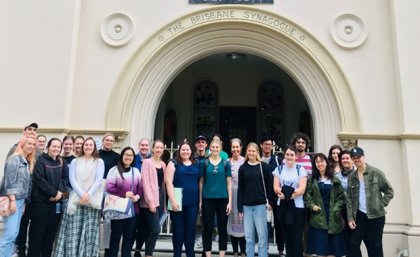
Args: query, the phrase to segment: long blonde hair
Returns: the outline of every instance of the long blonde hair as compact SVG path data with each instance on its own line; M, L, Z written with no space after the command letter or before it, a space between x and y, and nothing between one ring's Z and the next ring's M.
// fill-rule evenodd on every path
M26 143L27 143L28 139L33 139L36 143L36 139L35 135L30 134L28 135L24 135L19 141L15 150L14 155L19 155L24 156L27 161L29 164L29 170L32 175L35 165L36 159L36 148L34 143L34 151L25 156L24 155L23 148Z
M252 142L248 143L248 144L246 148L246 150L248 150L250 147L254 147L256 151L257 154L256 159L257 162L261 162L262 160L259 153L259 149L257 144L253 142ZM246 152L245 157L245 161L249 161L248 154L247 156L247 151Z

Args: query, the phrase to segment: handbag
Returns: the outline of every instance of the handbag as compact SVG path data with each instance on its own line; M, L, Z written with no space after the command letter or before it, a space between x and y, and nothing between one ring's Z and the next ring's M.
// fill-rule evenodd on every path
M105 198L104 203L103 215L105 219L114 220L118 220L130 218L134 216L135 216L135 211L133 202L128 198L124 198L114 195L110 194L106 194ZM132 180L131 191L133 191L134 185L134 172L132 168L131 167L132 176Z
M273 211L270 205L269 206L269 201L268 201L266 189L265 182L263 175L262 166L260 162L259 167L260 165L260 171L262 179L264 191L266 202L266 219L269 224L270 222L273 227L274 225L274 218Z
M10 200L8 196L1 196L0 199L0 216L9 216L10 214Z

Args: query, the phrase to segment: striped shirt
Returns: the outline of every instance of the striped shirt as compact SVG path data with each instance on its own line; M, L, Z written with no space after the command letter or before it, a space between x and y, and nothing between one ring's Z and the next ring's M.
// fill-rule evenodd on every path
M312 174L312 165L311 158L309 154L307 154L303 157L299 158L296 159L296 164L297 164L304 167L306 172L308 176L311 176ZM282 163L284 166L285 162L285 159L283 159Z

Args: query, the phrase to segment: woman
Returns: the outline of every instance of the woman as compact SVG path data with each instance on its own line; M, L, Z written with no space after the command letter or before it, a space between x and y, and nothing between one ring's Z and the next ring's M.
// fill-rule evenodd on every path
M335 175L341 171L340 160L339 162L339 157L340 153L344 150L338 145L334 145L330 147L328 157L328 163L329 169L332 169Z
M103 185L102 185L104 170L104 163L99 157L97 148L93 138L89 137L83 142L80 156L71 162L69 174L70 183L73 189L69 197L67 208L62 219L54 253L54 257L67 257L80 256L99 257L99 238L100 212L103 195Z
M74 138L74 146L73 150L74 154L76 157L80 156L81 150L82 150L82 146L85 140L83 136L79 135Z
M244 257L246 252L246 248L244 226L244 221L242 215L239 215L237 206L238 178L238 174L240 166L244 163L245 159L241 154L242 150L242 144L241 140L237 138L233 138L230 142L230 145L232 157L228 160L231 167L232 179L232 211L228 218L227 233L231 236L231 240L234 256L237 257L239 252L238 249L238 245L239 243L241 256Z
M35 167L33 178L33 189L31 195L31 223L29 231L29 242L28 257L38 257L40 256L47 257L51 256L53 244L61 215L63 195L67 191L68 177L68 169L67 165L59 155L61 151L62 144L59 138L51 138L48 142L46 147L47 153L44 153L39 157Z
M161 140L155 140L152 145L152 150L153 154L151 158L144 160L141 168L143 192L143 197L140 202L141 212L142 216L140 218L147 222L145 223L147 234L145 237L145 255L148 257L153 255L156 242L160 232L159 220L164 208L163 196L164 192L162 185L163 185L164 176L163 172L166 167L165 163L161 159L163 153L164 145Z
M69 168L71 161L75 158L77 158L73 155L74 137L68 135L63 138L63 147L62 151L61 156L66 162Z
M312 175L308 182L307 188L304 197L305 205L309 212L309 227L308 232L306 253L319 256L343 256L347 254L342 228L341 212L345 202L344 191L339 180L333 175L333 170L328 167L328 158L322 153L316 153L313 159L312 168L313 166Z
M220 157L220 152L222 148L222 143L220 140L214 139L210 145L211 154L208 159L203 160L200 164L200 180L199 184L200 192L200 208L203 218L203 248L207 257L211 257L212 240L212 236L215 214L217 219L217 224L219 236L219 256L223 257L227 248L227 220L232 208L232 196L231 173L231 169L228 161L224 160Z
M274 193L279 197L278 206L278 217L284 237L286 246L286 252L288 257L302 257L303 252L302 235L305 222L305 213L303 197L306 187L308 175L304 167L300 165L296 164L297 150L292 146L288 146L285 150L284 162L273 171L274 179L273 183Z
M348 188L348 177L354 170L353 166L353 162L351 158L351 152L348 150L343 150L340 154L339 158L340 160L340 165L342 169L341 172L336 174L336 177L339 179L344 190L344 194L346 195L346 192ZM351 234L351 230L348 224L347 215L347 210L346 206L344 206L341 213L345 224L343 233L346 244L346 248L349 249L350 243Z
M137 168L133 167L135 152L131 147L127 147L122 150L117 166L112 167L109 172L106 179L106 191L110 194L125 198L129 198L134 203L139 201L141 193L141 177L140 172ZM123 238L121 253L122 257L131 257L131 250L134 242L136 225L136 218L134 215L133 217L120 220L111 220L111 236L109 246L109 257L117 257L118 255L121 235ZM136 213L139 213L139 208L137 204L134 204Z
M172 228L173 234L172 241L173 243L174 257L181 257L183 244L185 246L186 257L195 257L194 246L196 219L198 211L198 199L199 187L198 183L199 179L199 168L198 163L195 163L192 154L192 148L186 141L180 145L177 159L170 161L165 171L165 181L170 204L172 208L170 215L172 222ZM175 190L182 190L182 202L177 201Z
M47 137L44 135L41 134L36 136L36 148L42 153L44 153L45 149L45 145L47 141Z
M223 150L223 139L221 135L221 134L218 133L214 133L212 137L212 140L220 140L222 144L222 147L220 151L220 157L224 160L228 160L228 154L224 151ZM211 154L211 149L208 149L207 154L207 156L210 156Z
M0 256L5 257L12 257L14 246L14 242L18 234L20 222L25 208L25 201L29 200L32 183L31 176L35 163L35 150L36 138L31 135L23 137L19 142L14 153L7 159L4 170L4 174L1 186L0 195L9 197L10 203L10 215L3 217L3 230L0 239Z
M262 162L258 152L259 150L257 143L252 142L247 145L246 152L245 162L239 169L238 202L238 210L244 220L244 224L246 244L246 250L247 256L254 256L254 235L256 230L258 238L258 257L267 257L268 243L267 208L271 209L268 200L272 194L270 189L272 184L272 177L269 166L264 162Z

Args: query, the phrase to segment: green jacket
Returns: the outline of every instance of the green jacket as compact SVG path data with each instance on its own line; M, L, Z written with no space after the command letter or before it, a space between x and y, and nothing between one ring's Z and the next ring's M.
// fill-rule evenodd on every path
M329 223L327 223L326 215L322 198L319 189L318 184L318 180L311 178L309 179L304 196L305 205L309 210L309 225L316 228L328 230L328 234L336 234L342 232L342 224L341 211L345 203L345 199L344 190L339 179L333 176L332 181L332 189L330 194L329 215ZM313 207L316 205L322 209L317 212L313 211Z
M383 172L376 168L366 164L366 169L363 174L364 178L365 190L367 209L367 215L369 219L381 217L386 214L384 207L386 207L394 196L394 192L392 186L386 178ZM356 169L348 176L348 187L346 197L347 213L348 221L356 221L356 214L359 207L359 181L357 171Z

